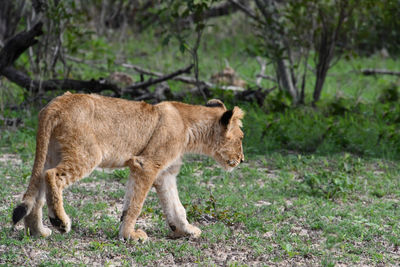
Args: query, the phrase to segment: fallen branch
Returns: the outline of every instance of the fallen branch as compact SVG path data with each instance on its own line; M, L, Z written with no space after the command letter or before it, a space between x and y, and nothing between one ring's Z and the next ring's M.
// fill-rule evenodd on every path
M17 70L13 67L10 66L3 69L2 73L6 78L20 86L25 89L30 90L34 93L38 93L41 89L45 91L60 90L72 90L90 92L97 93L105 90L109 90L113 91L116 95L120 95L121 89L114 84L112 84L107 81L102 79L98 80L83 81L81 80L65 79L59 80L55 79L40 81L42 80L32 80L29 76L22 72Z
M191 69L192 69L194 65L192 64L185 68L181 69L180 69L172 73L165 75L153 80L152 78L146 81L137 83L132 85L125 88L124 91L129 91L134 90L140 88L145 88L154 84L163 82L164 81L171 79L181 74L185 73L189 73Z
M128 63L123 63L122 66L128 68L133 69L140 74L151 76L160 77L166 75L160 72L152 71L148 70L136 65L126 64ZM172 80L178 81L194 85L196 85L196 79L192 77L186 76L180 76L180 75L172 78ZM198 81L205 86L211 88L216 86L214 84L205 81Z
M400 72L398 71L393 71L382 69L363 69L365 70L361 70L361 72L362 74L367 76L372 75L378 75L376 74L385 75L389 75L400 76Z
M14 68L12 64L17 60L19 56L31 46L38 42L37 37L43 34L42 27L44 23L40 22L32 27L29 31L20 32L8 41L0 52L0 74L5 76L6 78L20 86L37 94L41 89L48 91L57 89L68 90L81 90L93 92L99 92L103 90L111 90L118 94L120 90L117 86L108 83L102 80L96 81L97 80L84 81L67 79L61 80L48 80L44 81L31 79L28 75Z
M238 100L245 101L256 102L259 106L263 106L264 105L264 101L267 95L278 87L275 86L269 89L258 88L257 90L249 89L241 92L237 92L235 96Z

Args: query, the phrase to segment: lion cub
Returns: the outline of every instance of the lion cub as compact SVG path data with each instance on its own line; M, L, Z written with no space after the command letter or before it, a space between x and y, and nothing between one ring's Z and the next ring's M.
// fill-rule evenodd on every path
M72 94L68 92L51 101L39 114L39 121L35 160L29 185L22 202L14 210L12 219L14 224L24 218L25 228L33 235L50 236L51 230L42 224L42 210L45 196L47 201L49 218L52 225L62 232L70 232L71 222L63 207L63 189L90 173L97 167L116 168L129 167L131 172L127 183L119 234L123 239L146 240L148 235L141 230L135 230L135 223L141 211L143 203L151 187L155 187L166 216L167 223L175 236L186 236L199 237L202 231L188 222L186 218L186 212L179 199L176 182L176 177L179 172L182 155L186 153L198 153L207 155L215 159L225 170L231 170L244 160L242 145L243 133L240 128L244 112L238 107L228 111L220 100L211 100L204 106L190 105L177 102L163 102L156 105L101 96L94 94Z

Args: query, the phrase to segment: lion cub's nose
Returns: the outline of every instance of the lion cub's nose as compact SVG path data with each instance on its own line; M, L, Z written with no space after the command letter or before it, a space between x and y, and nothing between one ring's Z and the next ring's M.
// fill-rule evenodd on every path
M244 161L243 157L242 159L241 157L240 163L243 163Z

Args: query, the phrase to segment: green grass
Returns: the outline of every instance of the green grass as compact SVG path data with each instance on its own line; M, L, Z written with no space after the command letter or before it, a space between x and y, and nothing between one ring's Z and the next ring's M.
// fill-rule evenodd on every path
M2 186L0 190L2 211L0 217L0 263L15 265L112 264L132 265L179 264L245 264L252 265L261 262L268 265L283 264L295 261L301 263L324 265L344 263L355 265L395 264L399 259L400 216L398 212L400 189L398 162L378 159L364 159L348 154L338 154L334 156L322 156L279 153L274 153L266 155L251 156L249 160L232 173L225 173L211 160L196 156L187 157L178 180L181 200L188 212L188 219L204 231L200 240L169 239L167 227L155 193L150 191L138 223L150 236L150 241L143 244L118 240L119 217L121 213L125 175L121 175L121 170L108 173L97 171L65 191L66 210L73 220L72 231L65 236L56 232L48 239L34 238L24 235L20 225L15 232L10 230L12 209L18 203L18 195L26 188L28 164L1 163Z

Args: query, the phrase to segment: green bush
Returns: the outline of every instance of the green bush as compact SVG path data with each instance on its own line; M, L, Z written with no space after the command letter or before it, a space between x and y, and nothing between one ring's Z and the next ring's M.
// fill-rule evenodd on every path
M389 104L376 103L370 104L363 104L347 99L341 99L335 103L328 103L321 109L312 109L308 107L288 108L281 112L266 113L260 108L254 105L245 104L241 105L246 111L244 122L245 139L244 144L246 152L265 153L280 150L296 151L300 153L314 153L323 154L344 152L371 157L383 157L393 159L400 159L400 104L394 101Z

